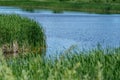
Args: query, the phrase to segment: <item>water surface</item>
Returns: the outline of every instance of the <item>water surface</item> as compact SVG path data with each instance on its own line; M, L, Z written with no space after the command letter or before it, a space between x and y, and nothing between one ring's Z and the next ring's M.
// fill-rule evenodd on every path
M15 14L19 14L23 16L26 16L35 20L41 24L44 28L46 32L47 38L48 50L47 54L53 55L55 53L63 50L68 48L72 45L76 45L81 49L85 48L86 49L94 48L99 43L104 47L108 46L111 47L118 47L120 42L120 15L118 14L111 14L113 15L105 14L92 14L80 12L70 12L56 13L56 14L49 10L34 10L34 12L32 13L25 11L19 8L9 7L0 7L0 13L9 14L13 13Z

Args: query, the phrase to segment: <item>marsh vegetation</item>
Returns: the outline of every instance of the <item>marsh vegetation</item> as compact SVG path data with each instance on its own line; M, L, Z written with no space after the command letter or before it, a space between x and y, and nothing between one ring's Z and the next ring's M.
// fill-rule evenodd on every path
M10 53L22 53L27 51L29 52L40 53L40 54L45 53L46 49L46 37L44 31L44 29L36 22L30 19L16 15L0 15L0 45L1 49L3 46L3 51L5 54Z
M97 48L90 51L77 51L77 52L72 49L63 53L57 60L57 58L53 60L52 58L46 59L42 57L38 54L34 54L30 53L26 55L22 55L16 58L13 58L5 59L4 56L0 55L0 73L0 79L3 80L21 80L19 79L28 80L69 80L67 79L72 80L74 79L79 80L119 80L120 78L120 66L119 68L120 62L120 49L103 49ZM1 51L0 53L1 55Z

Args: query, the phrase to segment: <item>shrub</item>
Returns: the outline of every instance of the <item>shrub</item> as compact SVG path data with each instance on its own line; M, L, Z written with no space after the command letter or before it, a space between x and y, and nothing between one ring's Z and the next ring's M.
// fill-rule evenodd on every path
M5 46L6 48L6 46L10 49L7 51L14 51L13 47L14 49L17 45L18 49L19 54L20 52L31 51L37 53L45 53L46 47L46 37L44 33L44 29L36 22L34 20L19 16L20 15L0 15L0 47Z

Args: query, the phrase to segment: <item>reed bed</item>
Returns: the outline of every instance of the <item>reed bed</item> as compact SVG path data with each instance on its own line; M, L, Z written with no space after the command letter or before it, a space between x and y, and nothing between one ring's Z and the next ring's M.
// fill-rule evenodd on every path
M78 51L72 50L72 49L68 51L63 53L60 57L53 60L52 57L48 59L49 58L42 57L38 54L32 54L22 55L18 57L12 58L4 58L4 56L0 55L0 79L3 80L119 80L120 78L120 66L119 68L120 62L120 48L116 49L99 49L97 48L90 51Z
M0 47L4 47L4 51L8 52L12 52L13 48L17 49L16 51L18 50L19 53L29 51L36 52L40 52L40 54L44 52L45 52L46 48L46 38L44 30L42 26L33 20L31 19L25 18L27 17L22 17L18 15L0 15Z

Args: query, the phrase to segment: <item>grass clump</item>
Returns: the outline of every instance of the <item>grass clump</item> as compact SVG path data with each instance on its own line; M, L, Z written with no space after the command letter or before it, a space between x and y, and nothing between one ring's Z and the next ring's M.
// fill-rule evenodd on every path
M18 16L20 15L0 15L0 47L5 46L8 51L13 50L12 48L18 49L20 53L20 51L24 51L22 52L27 51L39 52L41 53L45 51L46 49L46 39L43 28L36 22L30 19L23 17Z

